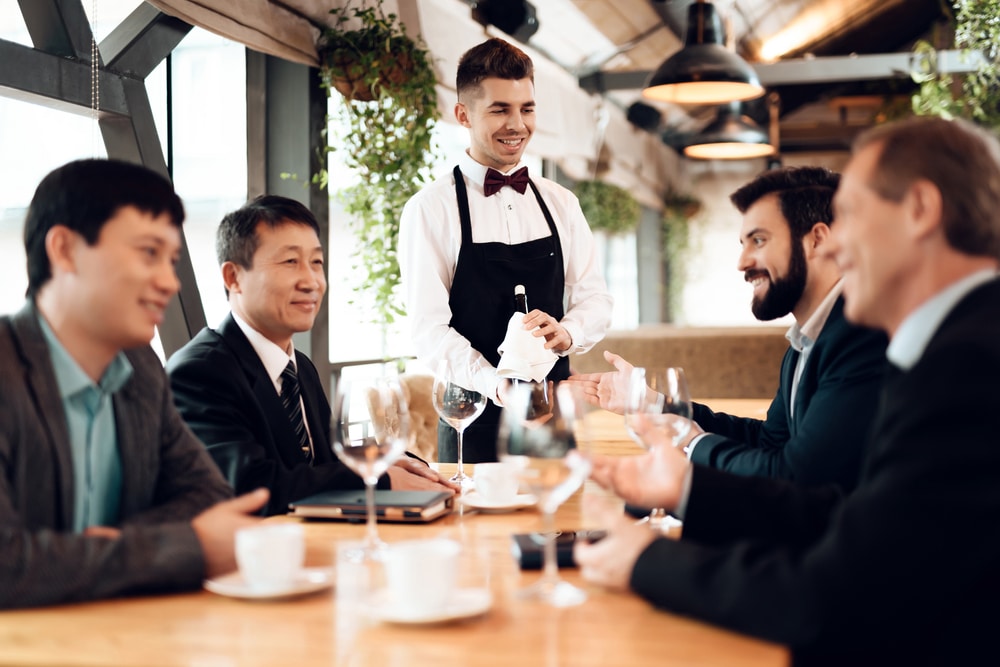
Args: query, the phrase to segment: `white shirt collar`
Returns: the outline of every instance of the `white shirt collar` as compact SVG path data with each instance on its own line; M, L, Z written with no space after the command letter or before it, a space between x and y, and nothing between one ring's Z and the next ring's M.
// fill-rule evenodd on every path
M247 338L263 364L268 375L276 389L280 394L280 377L290 360L295 365L294 343L291 344L290 353L286 353L283 349L268 339L248 324L237 313L232 312L233 319Z
M920 359L927 345L945 318L964 297L977 287L996 278L998 274L994 269L985 269L971 274L953 283L933 296L904 319L891 340L887 349L887 358L896 366L905 371L911 369Z
M458 163L462 172L472 184L477 184L480 192L482 192L486 174L488 167L478 162L469 155L468 149L460 155ZM525 165L523 160L507 171L502 173L505 175L509 174Z
M794 349L799 352L816 342L836 302L843 290L843 279L840 279L830 290L813 313L801 327L795 321L786 333L786 337Z

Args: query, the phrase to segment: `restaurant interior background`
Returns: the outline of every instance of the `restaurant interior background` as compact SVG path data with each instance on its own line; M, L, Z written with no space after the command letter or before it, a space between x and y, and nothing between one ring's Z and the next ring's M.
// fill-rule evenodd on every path
M715 0L729 46L751 63L769 92L742 108L775 147L774 156L732 161L687 159L679 152L718 115L720 108L645 101L640 94L646 76L683 45L688 0L534 0L528 4L493 0L496 21L506 26L535 59L539 126L528 152L533 167L567 184L595 178L627 188L644 208L635 232L598 239L615 305L614 328L623 329L667 320L690 326L756 326L748 307L750 291L736 270L739 218L728 202L728 193L769 166L817 164L837 169L845 162L851 137L909 99L914 87L912 46L919 37L940 43L948 29L943 0ZM128 144L145 163L163 161L187 207L186 239L191 268L182 267L184 305L170 312L168 350L203 323L215 325L227 311L214 254L214 229L223 214L264 190L308 200L302 182L286 175L308 176L316 131L309 121L325 114L326 96L314 88L315 40L338 0L244 0L240 2L165 0L0 0L0 262L5 268L0 290L0 313L20 307L26 283L20 233L25 210L36 185L51 168L77 158L129 153ZM329 320L296 344L313 354L340 362L411 353L403 321L383 335L352 291L351 252L356 242L335 196L329 198ZM434 57L442 119L436 128L440 158L436 173L444 173L467 143L466 132L451 119L455 62L464 50L501 30L473 20L473 0L385 0L385 10L398 12L412 34L421 34ZM660 228L662 201L673 193L693 196L703 204L689 224L691 245L674 306L667 304ZM97 72L105 98L96 103L91 94L90 30L92 26L107 68ZM340 165L335 151L328 164L334 189L355 177ZM189 29L176 16L206 27ZM480 18L492 0L479 0Z

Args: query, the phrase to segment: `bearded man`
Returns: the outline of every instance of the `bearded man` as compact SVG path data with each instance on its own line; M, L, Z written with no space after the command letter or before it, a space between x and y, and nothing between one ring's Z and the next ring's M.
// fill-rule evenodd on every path
M779 388L763 421L714 412L700 403L694 406L692 430L684 449L692 462L742 475L778 478L809 485L835 483L850 491L858 479L862 447L877 407L879 386L884 369L887 338L883 333L849 323L844 317L840 269L825 252L831 233L833 196L839 184L839 175L823 168L803 167L767 171L732 194L730 199L743 216L740 240L742 248L737 267L753 287L752 312L759 320L772 320L791 313L796 320L786 335L791 345L782 362ZM587 383L595 402L621 413L625 387L632 366L621 357L605 351L605 358L617 369L611 372L573 376Z

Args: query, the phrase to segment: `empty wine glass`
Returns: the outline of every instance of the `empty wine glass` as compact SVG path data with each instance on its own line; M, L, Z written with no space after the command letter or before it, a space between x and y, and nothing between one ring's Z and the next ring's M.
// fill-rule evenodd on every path
M506 397L502 413L497 447L500 460L515 466L521 481L538 499L543 518L543 575L538 582L517 592L519 597L536 599L559 608L582 603L586 598L586 592L559 578L555 549L555 513L559 506L581 486L590 473L589 439L581 436L584 411L582 393L572 387L573 383L562 383L556 386L550 412L538 416L532 402L532 392L529 386L521 385L513 387Z
M457 471L449 480L465 487L472 486L472 478L465 474L463 464L463 435L466 428L482 414L486 406L486 398L483 394L463 387L452 381L449 365L445 359L438 364L433 387L433 403L438 415L457 431Z
M378 537L376 525L375 490L379 478L405 451L409 442L410 422L407 404L401 387L397 379L375 378L351 381L343 380L339 382L333 410L332 442L334 451L340 460L363 479L366 487L367 519L366 539L358 557L363 560L381 560L386 546Z
M630 435L636 442L648 450L652 448L653 443L641 435L640 425L666 431L670 436L675 447L680 445L691 429L692 404L683 370L678 367L643 368L634 367L628 379L624 410L626 425ZM662 508L654 508L642 521L647 522L652 529L661 531L679 523Z

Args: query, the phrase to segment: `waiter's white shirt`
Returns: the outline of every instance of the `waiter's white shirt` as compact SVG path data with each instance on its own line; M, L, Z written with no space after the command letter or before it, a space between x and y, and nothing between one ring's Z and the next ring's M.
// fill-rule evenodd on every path
M433 369L441 359L447 359L451 368L452 381L494 398L498 382L495 368L462 336L448 325L452 317L449 296L462 242L461 227L453 174L447 175L424 188L407 202L401 215L398 254L404 296L416 356ZM611 320L612 300L603 277L591 231L583 215L576 197L567 189L536 174L530 175L547 205L557 228L563 254L565 287L564 296L565 315L560 322L572 337L573 347L563 354L586 351L603 338ZM483 183L487 168L464 153L459 161L468 193L473 243L499 242L514 245L550 236L550 229L530 187L521 195L508 185L491 197L484 196ZM532 309L532 295L528 294L528 307Z

